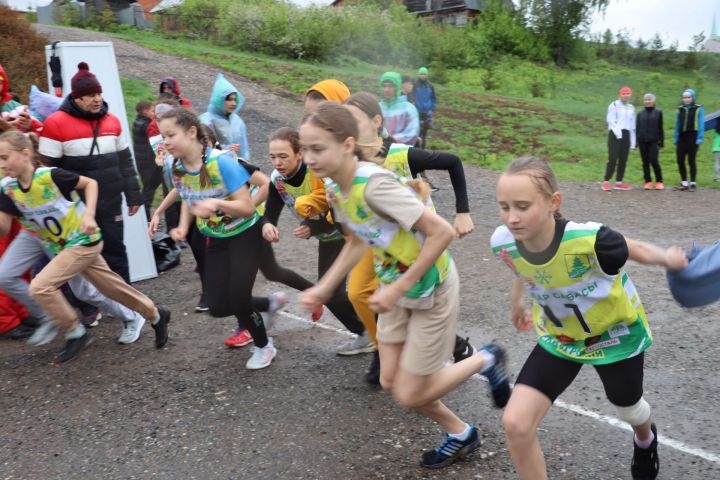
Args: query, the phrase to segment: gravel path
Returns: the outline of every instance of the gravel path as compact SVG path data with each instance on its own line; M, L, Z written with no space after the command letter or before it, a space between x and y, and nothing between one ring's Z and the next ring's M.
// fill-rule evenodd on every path
M113 321L104 321L95 331L97 342L78 363L54 370L48 365L59 344L33 349L20 343L0 342L0 395L5 399L0 431L0 478L178 478L348 478L414 478L514 479L498 412L491 408L484 383L472 380L447 397L448 404L466 419L479 425L485 443L478 454L437 474L417 468L418 455L441 439L436 426L393 405L385 394L366 388L361 379L370 357L337 358L333 350L349 337L285 316L273 332L280 355L270 369L250 373L243 368L247 352L226 350L221 342L232 327L231 319L215 319L193 313L199 283L188 251L180 267L138 286L158 301L172 307L174 317L169 347L155 352L148 332L134 345L125 348L114 343L120 327ZM633 264L627 267L645 302L656 340L646 359L645 388L660 434L720 456L718 428L720 382L711 369L718 352L718 307L689 311L679 308L669 295L662 270ZM494 200L496 173L466 165L476 233L452 246L462 282L460 330L478 346L495 338L510 348L512 372L516 374L535 341L531 334L516 334L508 319L510 273L489 253L488 238L499 222ZM602 221L628 235L665 245L715 242L720 191L701 190L694 195L676 192L600 192L598 184L563 184L564 214L571 219ZM556 406L540 429L551 479L629 479L630 433ZM184 92L198 108L206 104L216 69L196 61L155 53L125 41L113 39L122 75L157 83L164 75L178 77ZM240 77L226 73L247 98L242 114L248 126L254 160L269 174L264 138L277 126L296 125L301 116L301 103L273 94ZM720 479L720 464L661 445L662 479ZM596 375L586 367L561 400L613 417ZM283 214L278 259L314 279L316 258L313 245L290 240L291 218ZM52 40L77 41L107 40L107 36L94 32L38 26ZM451 217L454 201L446 174L430 175L442 190L433 196L442 214ZM256 290L266 292L282 288L259 279ZM325 314L322 323L339 328L335 319ZM307 318L294 302L288 312Z

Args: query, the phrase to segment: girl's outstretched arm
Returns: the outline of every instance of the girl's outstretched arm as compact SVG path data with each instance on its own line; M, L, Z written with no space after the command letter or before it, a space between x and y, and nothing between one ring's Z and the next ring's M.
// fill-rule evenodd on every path
M335 261L322 278L318 281L316 285L300 293L300 300L304 307L309 311L326 302L351 269L359 262L367 250L367 244L361 239L351 232L346 238L345 244Z
M680 270L686 267L688 263L687 257L683 249L677 246L674 246L664 249L653 244L646 242L635 240L625 237L628 248L629 258L639 263L651 265L658 265L662 266L668 270L675 271Z

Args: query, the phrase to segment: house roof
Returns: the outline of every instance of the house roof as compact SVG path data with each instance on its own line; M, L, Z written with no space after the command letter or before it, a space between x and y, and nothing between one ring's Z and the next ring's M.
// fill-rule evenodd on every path
M162 0L150 10L151 13L155 13L175 6L182 4L184 0Z

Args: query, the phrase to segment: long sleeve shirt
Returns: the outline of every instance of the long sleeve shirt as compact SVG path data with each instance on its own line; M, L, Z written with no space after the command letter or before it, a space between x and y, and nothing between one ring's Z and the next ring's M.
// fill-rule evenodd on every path
M618 140L622 138L622 130L628 130L630 135L630 147L635 149L636 143L636 129L635 110L633 105L629 103L624 103L620 100L616 100L609 105L606 118L608 126L608 130L612 132Z

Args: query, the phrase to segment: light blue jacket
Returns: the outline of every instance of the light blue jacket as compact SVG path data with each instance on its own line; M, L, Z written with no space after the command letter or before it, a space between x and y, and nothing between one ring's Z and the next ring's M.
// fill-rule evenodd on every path
M246 127L244 122L237 113L242 108L245 100L241 93L226 79L222 73L218 73L215 81L207 111L200 116L200 121L212 128L222 149L227 150L231 144L240 144L238 156L249 162L251 161ZM237 105L234 111L228 115L225 111L225 101L228 95L235 93L237 98Z

